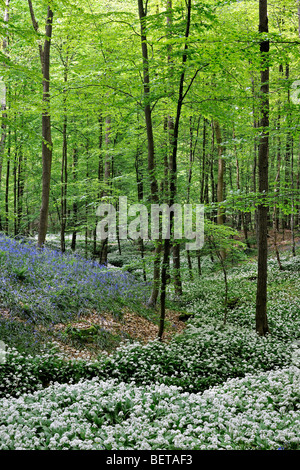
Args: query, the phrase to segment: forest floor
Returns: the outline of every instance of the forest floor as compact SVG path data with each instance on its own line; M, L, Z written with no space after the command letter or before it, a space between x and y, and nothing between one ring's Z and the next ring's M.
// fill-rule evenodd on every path
M95 310L91 310L89 314L82 316L67 323L56 323L52 329L50 336L46 328L41 325L37 325L37 330L45 333L46 337L58 347L67 357L74 358L95 359L100 352L99 347L94 347L93 341L67 341L61 340L62 337L67 338L67 332L74 328L78 333L87 331L91 328L97 327L103 332L119 338L130 338L131 341L138 341L144 344L156 339L158 335L159 324L159 306L153 311L152 320L146 318L140 314L131 310L127 307L123 307L119 318L112 314L104 312L99 313ZM166 309L165 328L163 339L166 343L176 335L182 333L186 326L186 322L180 319L181 311L172 309ZM292 235L290 230L286 230L277 233L277 246L281 254L291 249L292 241ZM0 308L0 317L19 322L27 322L25 320L14 313L13 309ZM270 254L275 251L274 238L274 233L272 229L269 233L268 241ZM295 237L295 245L300 247L300 236ZM241 241L244 235L241 232ZM251 259L255 258L255 254Z
M50 341L53 341L60 351L70 358L95 359L99 353L99 348L93 346L93 342L78 341L76 345L72 345L59 339L60 335L73 328L80 333L88 330L92 327L98 326L102 331L104 330L115 336L124 337L130 337L132 341L137 341L145 344L157 338L159 326L137 313L124 308L122 312L122 318L118 319L113 315L109 313L100 313L93 311L87 315L71 321L67 323L59 323L54 326L51 332ZM177 334L182 333L186 326L185 322L179 319L181 312L173 310L166 309L164 341L168 341ZM0 316L10 321L25 322L25 320L21 318L10 310L5 308L0 308ZM47 334L47 329L40 324L36 329ZM156 314L159 315L158 309Z
M157 338L159 326L137 313L125 308L122 313L123 313L122 319L116 319L112 314L92 312L87 316L71 322L67 326L63 323L55 325L54 331L65 331L67 327L71 326L79 330L81 329L85 330L96 325L114 335L121 336L125 334L133 340L138 341L144 344ZM166 311L164 341L169 341L174 335L182 332L186 325L183 321L179 320L180 312L167 309ZM70 357L92 358L97 356L100 350L94 349L89 343L85 346L76 347L65 344L55 338L55 340L61 351Z
M292 254L290 233L286 232L279 234L278 243L282 265L280 270L273 248L272 233L269 237L268 282L268 321L270 334L262 338L255 333L255 310L257 266L255 240L251 232L251 249L241 250L234 256L227 258L228 302L224 302L225 289L223 272L217 259L203 250L200 273L196 256L192 260L192 272L184 252L181 260L183 293L180 299L175 298L173 288L169 284L164 341L151 341L157 339L160 310L145 307L151 291L151 282L141 283L142 271L139 257L133 244L122 245L122 255L115 246L110 253L113 269L100 268L98 262L48 249L36 251L36 243L28 244L0 236L0 334L3 364L0 368L0 414L1 430L0 449L99 450L167 449L225 450L299 450L300 398L299 394L300 360L300 232L296 239L296 256ZM152 248L150 246L146 273L150 281Z

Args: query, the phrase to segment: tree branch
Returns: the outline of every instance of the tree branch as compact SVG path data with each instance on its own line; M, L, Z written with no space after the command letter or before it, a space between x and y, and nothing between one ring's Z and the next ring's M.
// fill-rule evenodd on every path
M33 27L36 32L38 32L39 27L38 23L35 18L34 12L32 4L32 0L28 0L28 2L31 18Z

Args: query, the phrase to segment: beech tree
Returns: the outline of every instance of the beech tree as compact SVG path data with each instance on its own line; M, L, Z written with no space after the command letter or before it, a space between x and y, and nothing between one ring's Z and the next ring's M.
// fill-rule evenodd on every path
M186 90L184 88L185 79L186 75L185 71L185 67L188 57L188 39L190 34L192 7L191 0L188 0L186 7L186 15L185 42L182 57L182 71L179 79L176 112L171 150L172 149L169 181L170 179L170 188L169 192L170 196L169 201L169 207L171 208L175 202L176 193L177 189L176 185L177 161L179 130L182 108L184 100L193 80L190 83ZM167 275L170 253L170 238L165 238L164 244L163 261L162 267L161 280L160 311L160 321L158 337L161 341L164 330L166 293ZM173 227L174 212L170 210L170 237L172 233Z
M7 116L6 112L7 106L7 89L6 85L1 76L0 75L0 80L2 80L1 87L2 85L1 94L1 107L2 121L1 128L0 151L0 188L1 186L1 180L3 161L3 155L5 147L7 123L6 124ZM7 23L9 20L9 8L10 0L6 0L5 5L4 18L4 23ZM8 42L8 37L4 36L2 43L2 49L4 54L8 53L7 52Z
M146 31L147 9L148 1L138 0L138 9L140 22L141 36L142 62L143 70L144 110L147 136L148 158L148 172L150 180L151 200L152 204L159 204L158 191L158 185L155 170L155 152L153 128L150 95L150 76L148 51ZM159 292L160 261L161 243L159 239L156 244L154 259L153 284L151 295L148 301L148 305L154 307L156 304Z
M51 121L50 112L50 51L52 31L53 13L51 5L49 3L47 10L47 16L46 20L44 45L40 44L39 49L41 68L43 79L43 99L42 126L42 162L43 166L42 177L42 199L40 212L38 236L38 246L41 247L44 245L47 233L48 223L49 202L51 173L52 155ZM29 9L33 27L36 32L39 33L39 25L35 17L32 1L28 0Z
M259 0L259 31L262 37L260 43L261 65L261 80L260 113L261 113L260 126L261 132L260 137L258 155L258 171L259 183L260 203L258 207L257 223L258 225L258 263L257 289L256 300L256 330L258 334L264 336L269 332L267 316L267 273L268 247L267 243L268 227L268 206L266 201L266 197L268 192L268 165L269 143L269 60L268 18L267 0Z

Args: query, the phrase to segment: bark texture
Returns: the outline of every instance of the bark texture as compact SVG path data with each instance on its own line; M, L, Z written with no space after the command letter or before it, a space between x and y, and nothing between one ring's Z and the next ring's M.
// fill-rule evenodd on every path
M269 42L266 38L263 38L260 44L261 64L261 79L260 108L261 116L260 123L261 133L258 152L258 175L259 191L261 199L258 209L257 215L258 229L258 271L256 301L256 331L261 336L265 336L269 331L267 316L267 259L268 251L267 240L268 218L268 207L265 198L268 191L268 163L269 141L269 68L268 64ZM259 0L259 31L263 37L268 30L267 0Z
M52 32L53 16L53 12L49 4L47 11L47 17L46 21L44 45L39 45L40 58L43 81L43 101L42 124L42 198L39 221L38 238L38 246L41 247L44 245L46 237L48 225L49 199L50 191L51 168L52 162L52 147L51 128L50 105L50 52ZM33 6L31 0L28 0L29 8L33 27L37 33L39 30L39 26L34 14Z

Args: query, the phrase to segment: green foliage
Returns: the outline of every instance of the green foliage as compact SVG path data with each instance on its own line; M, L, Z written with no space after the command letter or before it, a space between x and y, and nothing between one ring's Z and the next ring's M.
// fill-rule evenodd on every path
M238 239L239 235L238 231L226 225L219 225L214 223L207 219L205 222L205 226L204 228L207 239L211 247L213 252L219 252L223 251L229 254L240 251L245 248L245 244Z
M25 266L23 267L19 267L21 268L14 267L12 270L13 273L19 281L24 281L26 279L27 267Z
M255 211L262 201L275 213L285 229L299 230L299 196L298 179L299 105L292 102L291 88L299 76L299 45L297 4L291 0L280 0L269 6L270 70L269 193L257 193L256 171L257 157L260 64L257 2L193 2L189 40L185 42L186 2L173 0L172 21L165 2L149 2L146 21L149 56L150 101L153 123L156 166L160 202L166 202L165 177L172 146L165 119L176 115L179 79L184 71L182 120L179 127L176 183L178 203L206 201L205 244L199 253L191 253L192 271L182 251L181 270L184 292L180 299L173 300L174 285L168 284L169 303L188 324L185 333L168 343L153 341L146 345L131 342L127 335L118 335L94 325L85 329L72 325L55 337L54 324L78 319L92 310L109 311L120 320L124 306L153 319L157 313L143 307L151 286L153 263L153 244L146 244L143 260L136 244L123 243L120 255L116 245L109 246L108 261L115 269L98 268L99 244L94 238L97 205L104 199L115 204L119 196L126 194L131 204L138 201L150 206L150 178L147 169L147 141L143 115L144 101L137 2L132 0L108 2L96 0L53 0L54 19L51 47L50 105L53 147L49 216L49 245L39 252L32 245L0 237L0 295L5 315L0 316L0 338L8 345L5 365L0 363L0 449L20 448L131 449L139 447L149 449L271 449L277 446L299 450L299 395L296 383L299 377L299 256L282 256L283 271L270 258L268 280L268 317L271 335L260 339L254 331L257 264L249 262L239 229L249 228L248 242L255 248ZM33 4L41 33L33 30L27 2L19 0L10 3L8 24L0 23L1 44L8 37L8 48L0 50L1 70L0 94L6 105L1 114L1 180L0 229L12 235L36 236L42 185L41 139L42 79L39 49L48 2L44 0ZM56 338L79 349L89 346L96 351L107 350L95 361L69 360L51 345ZM212 122L219 119L224 149L224 201L217 205L218 156ZM66 256L48 248L60 249L59 233L62 227L64 201L66 214ZM212 223L219 207L226 212L226 226ZM71 236L77 233L76 254L70 252ZM62 154L66 150L66 179L62 179ZM197 269L198 254L201 258L201 274ZM188 54L186 63L182 63L183 50ZM1 0L1 18L6 4ZM109 178L104 174L110 164Z
M38 391L32 395L25 395L22 400L4 400L0 413L2 435L0 450L16 449L71 450L162 450L252 450L299 449L298 423L299 417L299 393L297 387L299 376L299 369L287 368L281 371L247 376L247 378L230 380L221 386L213 388L202 394L183 393L179 388L155 384L144 387L137 387L133 384L118 383L114 380L104 381L94 380L81 382L75 385L64 385L54 384L46 390ZM5 431L9 428L5 422L9 423L10 435Z
M95 228L95 212L102 192L108 186L99 173L108 151L114 163L109 185L114 201L118 195L129 195L133 203L137 200L137 169L143 184L143 202L149 202L149 176L146 170L146 145L142 103L140 42L137 3L130 0L105 5L97 0L78 2L52 1L54 12L53 34L51 46L51 107L53 152L49 231L58 234L61 223L61 171L64 121L67 123L67 234L76 228L80 236ZM184 92L188 91L182 112L178 146L178 201L186 201L189 150L193 150L192 178L190 186L190 202L199 202L199 182L207 184L207 196L211 211L216 208L214 189L217 176L216 147L209 148L212 135L208 127L205 142L201 130L205 120L219 119L224 136L226 171L226 199L223 203L229 223L234 223L237 212L253 213L261 198L254 187L254 180L251 175L253 144L260 130L252 127L257 113L259 58L256 5L252 2L214 3L193 2ZM8 232L36 233L39 213L41 188L41 145L42 81L38 51L39 38L32 27L27 3L19 0L10 4L10 18L5 31L11 40L2 75L3 84L11 89L6 119L2 118L11 134L8 151L8 140L3 156L2 175L5 182L9 152L12 158L8 192L8 213L5 212L5 190L1 194L1 221L8 217ZM278 4L270 6L270 36L273 42L271 70L273 90L270 96L271 103L270 156L270 193L262 196L270 207L276 206L283 217L297 214L298 190L289 177L292 173L291 160L282 158L290 139L297 141L299 132L297 106L286 99L293 81L297 79L298 50L297 15L295 5L291 2L288 9ZM163 3L156 5L148 2L147 31L149 49L150 87L157 167L156 172L159 182L163 182L165 153L170 150L163 124L165 114L175 115L177 95L174 91L182 71L182 55L185 42L185 3L173 2L172 22L167 23L168 13ZM37 2L34 6L41 31L48 2ZM277 172L276 157L280 149L284 175L275 189L274 183ZM108 109L111 121L109 146L105 146L105 120ZM285 78L279 70L279 64L290 64L290 76ZM202 146L207 159L202 161ZM284 119L288 115L288 133ZM15 184L20 188L16 199ZM239 163L239 185L236 183ZM78 211L74 217L74 203ZM73 158L76 150L77 162ZM294 162L294 183L296 167ZM14 173L17 181L10 176Z
M1 387L2 396L9 394L14 396L27 391L32 391L51 382L65 383L98 377L107 379L111 377L119 381L132 382L141 385L149 384L153 382L179 386L184 390L191 392L199 392L222 382L231 377L243 377L248 373L271 370L291 363L293 350L284 343L280 343L275 339L262 339L253 334L233 327L225 328L219 324L213 323L198 328L190 327L186 335L175 340L170 345L165 345L157 341L151 342L144 346L136 343L122 345L110 356L100 356L98 360L92 363L83 360L71 361L59 354L54 348L37 356L23 355L14 350L9 349L5 364L0 367L3 380ZM15 378L16 369L18 372Z
M143 416L144 441L141 445L147 448L197 448L272 449L275 445L297 450L299 443L291 430L298 428L299 396L296 377L299 370L299 286L298 271L294 269L280 271L275 260L269 259L270 295L269 308L271 335L261 338L254 331L253 298L253 282L248 278L255 275L256 265L250 263L230 268L228 274L231 295L228 299L230 306L227 324L222 324L222 295L220 273L209 271L197 281L185 283L181 308L189 317L185 332L167 343L156 340L144 345L127 341L120 345L120 338L93 325L85 328L68 325L65 332L79 348L91 340L110 353L100 353L97 360L71 359L60 353L57 346L51 346L51 336L37 354L21 348L16 349L7 344L5 362L0 365L0 394L2 402L0 422L7 403L13 408L15 398L30 403L27 416L27 434L35 418L34 406L40 407L39 416L44 412L48 417L35 424L36 439L28 441L23 436L23 445L29 448L96 448L133 448L137 443L134 430L138 416ZM56 430L56 420L43 396L56 402L56 409L78 419L80 407L79 396L85 396L87 401L83 408L83 412L76 436L76 442L68 423ZM226 420L232 427L239 416L248 425L233 438L229 438L223 424L222 405L216 413L215 393L220 393L230 414ZM171 423L164 432L164 441L158 442L152 429L148 437L148 426L162 419L164 423L167 415ZM213 421L218 434L217 442L210 441L206 418L215 409ZM11 430L10 438L1 441L0 448L13 448L18 439ZM0 338L6 340L2 334L8 324L13 329L13 321L0 321ZM263 434L269 425L270 413L277 418L272 425L272 436ZM115 440L111 441L102 433L107 425L112 432ZM183 433L187 441L177 440L170 429ZM291 267L293 263L297 266L298 258L286 258L283 263ZM198 413L192 402L204 399ZM200 444L195 437L199 432L199 426L204 426ZM112 396L110 391L122 389L122 397ZM131 431L120 431L127 423L131 423ZM259 409L259 430L254 418ZM289 435L282 434L289 420ZM249 392L256 399L249 404ZM24 328L14 332L23 336ZM233 394L226 405L228 391ZM60 437L58 441L54 436L54 428ZM186 408L188 402L192 406L189 413ZM30 335L30 322L25 325ZM166 407L170 400L170 408L166 414ZM249 426L255 426L250 434ZM203 421L198 421L197 412ZM89 434L89 425L94 433ZM43 436L43 445L38 439ZM160 424L158 429L166 429ZM136 392L140 398L136 401Z
M0 259L2 271L2 283L0 287L0 291L3 303L9 306L15 313L19 313L23 318L48 327L52 324L62 322L68 322L71 318L78 317L94 309L98 312L111 312L117 317L121 318L121 310L124 305L138 307L145 302L150 287L140 280L135 279L128 272L110 271L102 267L95 261L85 259L71 253L64 255L57 251L46 248L39 250L32 243L23 243L1 236L0 241L3 254Z
M265 341L261 341L253 334L247 333L232 327L227 328L215 323L211 324L207 324L197 328L190 327L185 335L175 340L169 345L162 345L158 342L150 343L146 346L136 344L125 346L116 351L115 355L107 358L104 369L109 376L116 377L120 380L131 381L141 385L150 383L154 381L168 385L180 386L183 390L195 392L202 391L225 380L229 377L242 377L246 374L254 371L271 369L287 363L291 360L291 352L285 344L280 345L277 340L270 338Z
M67 344L79 349L88 346L91 351L97 351L102 350L108 352L115 350L125 339L129 340L130 339L129 335L124 333L120 334L115 334L110 331L95 324L92 325L78 328L73 325L67 325L63 332L59 334L55 334L54 338L57 338Z
M100 327L99 325L92 325L86 328L78 328L74 327L71 325L67 325L66 329L65 330L66 335L70 335L72 339L77 339L81 342L93 342L95 338L98 334Z

